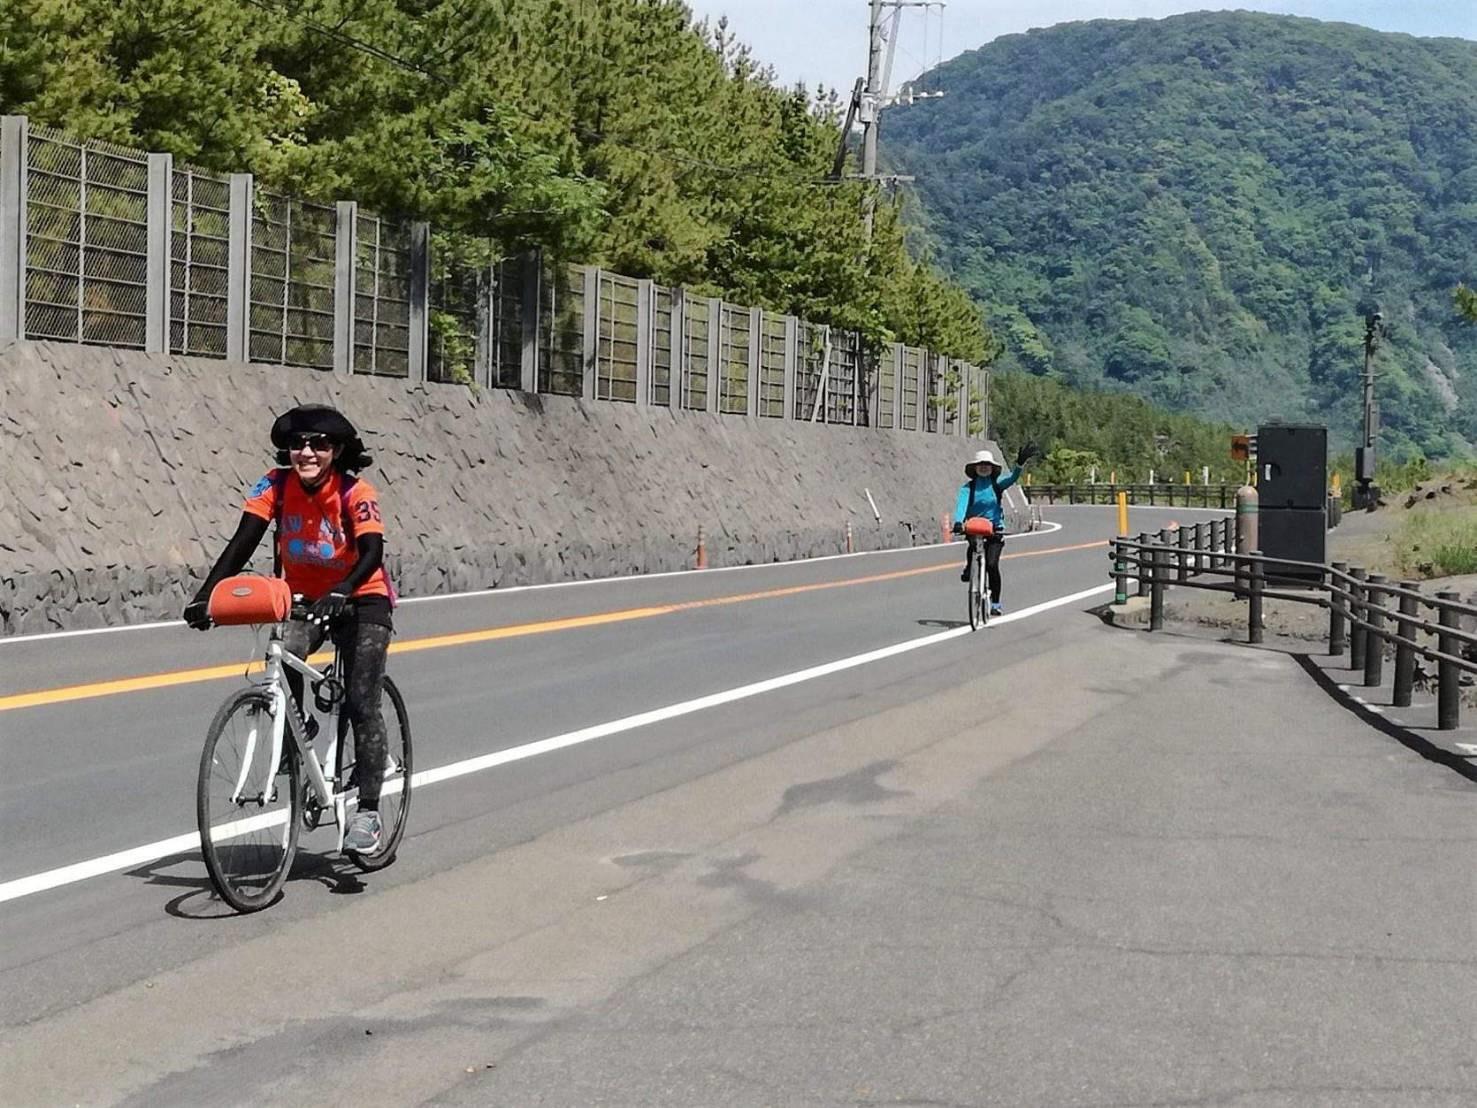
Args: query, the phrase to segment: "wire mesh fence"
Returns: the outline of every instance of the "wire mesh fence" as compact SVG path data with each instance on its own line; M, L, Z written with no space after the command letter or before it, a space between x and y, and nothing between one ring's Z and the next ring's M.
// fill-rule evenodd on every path
M31 128L27 140L25 317L27 338L82 342L143 349L146 335L148 208L148 155L98 142L83 143L46 128Z
M758 415L770 418L783 418L785 414L786 340L786 317L770 312L761 312L760 317L760 334L758 367Z
M919 385L922 368L922 351L904 345L901 349L901 372L900 395L898 399L898 409L900 416L898 425L900 429L914 431L919 429Z
M0 262L24 294L0 310L0 335L91 343L399 377L510 388L739 415L976 434L988 423L988 374L916 348L869 349L858 334L619 275L524 258L491 261L490 244L446 232L427 245L425 227L254 188L250 178L238 180L102 142L84 141L7 117L0 158L26 167L15 233L25 235L24 256Z
M709 300L704 299L687 299L684 303L682 326L682 355L681 362L682 380L680 398L682 407L689 410L706 411L711 371L710 342L712 319Z
M637 281L601 270L598 274L599 303L595 373L595 395L597 399L631 402L637 401L637 368L640 343L638 335L640 285Z
M748 415L748 386L750 371L750 339L752 327L750 309L725 303L721 307L720 329L719 408L720 413Z
M859 407L858 387L862 348L859 336L855 332L833 331L831 345L830 370L827 376L826 401L826 420L831 423L855 425Z
M681 289L668 289L658 286L653 291L651 334L651 387L650 402L660 406L671 406L674 352L680 354L680 342L676 333L683 305L683 295Z
M230 188L227 180L187 166L176 166L173 173L171 191L170 346L173 353L223 358L227 352L229 256Z
M577 266L560 265L545 268L539 283L539 354L538 369L539 391L558 395L583 396L584 365L584 339L583 334L584 298L583 270Z
M409 376L410 317L410 268L409 227L362 211L358 216L355 285L355 305L353 362L354 372L391 377Z
M487 285L493 278L491 268L460 257L451 249L433 247L430 280L427 328L427 380L445 383L469 384L475 379L479 336L488 322L485 309L488 293Z
M327 369L334 368L334 299L336 214L334 208L268 192L256 194L252 215L251 270L249 305L248 356L255 361Z

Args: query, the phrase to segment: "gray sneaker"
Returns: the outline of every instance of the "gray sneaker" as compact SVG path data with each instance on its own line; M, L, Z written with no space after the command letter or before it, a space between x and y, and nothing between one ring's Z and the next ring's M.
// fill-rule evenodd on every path
M344 850L371 855L377 852L381 841L382 825L379 811L357 811L351 820L344 841Z

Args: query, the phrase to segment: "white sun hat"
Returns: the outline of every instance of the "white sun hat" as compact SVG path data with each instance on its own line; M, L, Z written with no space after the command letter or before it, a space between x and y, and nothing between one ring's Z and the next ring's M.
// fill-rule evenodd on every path
M992 450L986 448L978 451L965 466L965 475L971 479L974 475L973 470L976 465L988 464L1000 467L1001 463Z

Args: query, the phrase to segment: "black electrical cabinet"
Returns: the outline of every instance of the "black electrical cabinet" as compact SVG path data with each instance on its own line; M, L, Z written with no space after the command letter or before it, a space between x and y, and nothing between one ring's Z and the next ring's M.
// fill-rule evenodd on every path
M1323 564L1327 555L1327 509L1328 499L1327 430L1322 425L1276 424L1259 427L1257 441L1259 545L1266 558ZM1322 574L1298 566L1270 564L1266 570L1271 582L1310 583L1319 579Z
M1259 511L1264 513L1271 509L1321 509L1326 507L1328 480L1326 427L1317 425L1277 424L1259 427L1257 439Z

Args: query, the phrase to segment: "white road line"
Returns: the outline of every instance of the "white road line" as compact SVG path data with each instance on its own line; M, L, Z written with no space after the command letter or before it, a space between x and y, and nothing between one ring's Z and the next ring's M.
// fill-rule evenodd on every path
M972 634L966 626L908 640L885 647L742 686L514 747L417 772L413 777L413 787L422 787L560 750L759 695ZM199 843L198 833L187 833L0 884L0 903L152 862L172 854L197 851ZM1015 622L1113 590L1111 582L1050 600L990 620L990 628Z
M482 596L495 596L532 591L592 586L702 574L707 575L748 570L757 570L837 560L906 553L913 551L935 549L956 544L952 542L923 544L916 546L752 564L640 574L483 589L452 593L399 598L398 604L405 605ZM183 627L180 619L146 623L0 637L0 646L126 632ZM1063 529L1060 523L1044 521L1040 529L1009 536L1013 543L1054 533Z

